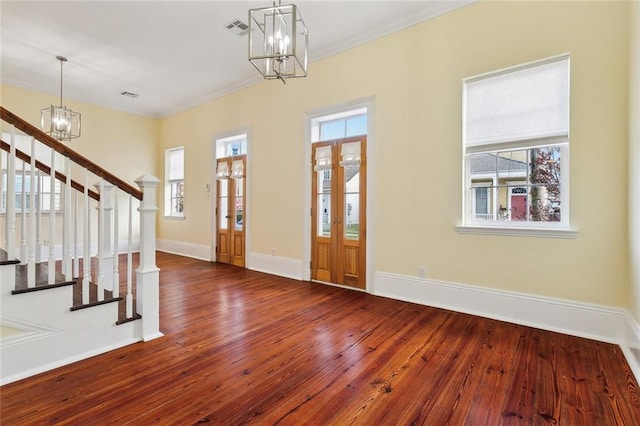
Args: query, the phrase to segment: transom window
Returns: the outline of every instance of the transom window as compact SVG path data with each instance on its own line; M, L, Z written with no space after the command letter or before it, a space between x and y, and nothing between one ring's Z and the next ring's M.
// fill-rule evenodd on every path
M367 135L367 108L358 108L339 113L332 114L311 120L312 127L311 136L311 142L316 142L340 139L352 136Z
M569 140L569 56L562 56L465 79L463 83L464 103L464 148L463 161L465 173L464 190L464 225L502 227L569 228L568 208L569 202L568 168Z
M247 154L247 133L242 133L240 134L222 138L216 140L216 157L217 159L230 157Z

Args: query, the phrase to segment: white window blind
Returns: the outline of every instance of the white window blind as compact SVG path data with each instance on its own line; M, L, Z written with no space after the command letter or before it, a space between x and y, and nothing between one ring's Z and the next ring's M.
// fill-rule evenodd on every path
M486 76L467 78L464 83L465 143L466 152L475 152L474 147L481 147L481 150L518 147L529 145L536 140L567 142L569 134L569 56L564 56L521 66Z
M168 181L183 180L184 178L184 150L181 148L177 149L172 149L167 152L168 168Z
M317 172L325 170L330 170L332 167L332 155L331 146L324 146L316 149L315 159L316 163L313 169Z

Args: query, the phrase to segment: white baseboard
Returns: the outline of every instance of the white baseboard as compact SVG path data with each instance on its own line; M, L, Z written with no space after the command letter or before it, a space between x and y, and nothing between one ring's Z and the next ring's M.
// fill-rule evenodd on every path
M298 280L302 280L303 274L303 264L302 260L277 256L273 256L257 253L250 253L248 257L247 268L253 270L294 279Z
M139 342L141 339L133 338L128 338L113 344L111 344L95 349L68 357L43 365L38 366L9 376L0 378L0 386L2 386L20 380L70 364L126 346Z
M375 276L375 295L416 303L513 323L620 345L636 378L640 380L640 327L627 310L613 307L539 296L442 281L422 279L389 273L377 272Z
M207 245L197 244L165 239L156 239L156 247L158 251L184 256L201 260L210 261L212 260L211 247Z
M451 282L417 278L403 275L381 272L375 272L374 282L369 284L367 290L375 295L479 316L620 345L636 378L640 381L640 326L627 310L614 307L546 297ZM303 260L256 253L249 253L247 261L248 269L299 280L303 279ZM168 240L157 240L158 250L209 261L210 248L206 246L176 242Z

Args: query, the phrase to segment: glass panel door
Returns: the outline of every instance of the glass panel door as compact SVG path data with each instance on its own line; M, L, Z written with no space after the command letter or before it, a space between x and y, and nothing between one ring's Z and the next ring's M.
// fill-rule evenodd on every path
M317 227L318 231L317 235L325 237L329 237L331 234L331 220L332 216L331 201L331 170L322 170L317 173L317 186L318 190L317 197L317 209L322 214L318 214L318 222Z
M351 240L359 240L359 224L360 220L359 216L360 196L360 166L348 166L344 168L344 208L343 217L345 222L344 225L344 238Z
M219 221L218 225L220 230L228 230L228 216L229 206L228 185L229 179L222 179L218 181L218 199Z
M246 213L245 205L246 201L245 190L246 180L243 176L233 175L217 179L217 201L216 216L217 230L216 261L244 267L245 263L245 235L244 237ZM217 160L218 164L227 163L227 170L232 170L232 164L242 162L242 169L239 174L243 173L246 160L244 156L236 156Z
M313 143L312 213L312 221L311 278L318 281L344 285L359 288L365 288L365 217L364 206L366 206L366 163L364 158L366 139L365 135L329 141ZM330 147L330 156L326 151Z
M235 193L234 207L235 229L237 231L242 231L244 227L244 216L243 218L244 210L244 178L240 178L238 179L234 179Z

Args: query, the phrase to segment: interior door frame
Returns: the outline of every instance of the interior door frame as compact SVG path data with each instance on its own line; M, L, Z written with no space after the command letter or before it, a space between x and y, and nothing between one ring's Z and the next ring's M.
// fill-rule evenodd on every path
M367 189L366 206L366 223L367 229L365 246L366 264L365 280L366 286L364 290L368 293L375 293L374 273L375 269L374 261L375 257L375 211L373 207L375 203L375 191L369 190L373 187L373 179L376 169L375 152L376 140L375 127L376 121L375 96L373 96L305 112L305 144L304 148L303 213L303 250L302 281L311 281L311 235L312 231L311 216L311 207L312 173L309 172L312 159L312 138L313 122L318 119L329 115L343 113L362 108L367 108L367 135L366 154L367 168L366 185ZM351 287L344 287L352 289L357 291L359 290Z
M246 133L247 147L244 175L245 183L244 217L245 247L245 268L250 270L251 264L250 257L251 239L251 182L250 178L252 150L252 127L244 127L233 130L222 132L214 135L212 139L211 147L211 174L209 182L205 185L205 191L210 200L210 217L209 222L211 226L209 262L216 262L217 244L217 227L215 210L217 206L217 189L216 168L217 164L216 151L218 140Z

